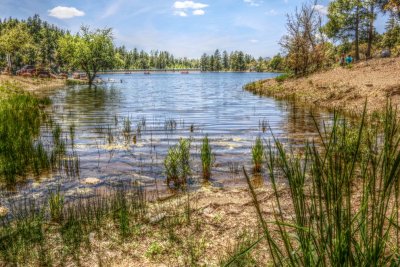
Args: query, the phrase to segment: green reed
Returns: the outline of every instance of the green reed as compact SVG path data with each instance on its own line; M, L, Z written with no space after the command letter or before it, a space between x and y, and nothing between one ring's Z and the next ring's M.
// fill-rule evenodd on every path
M144 222L146 213L146 197L143 190L139 187L129 188L123 187L117 190L104 190L90 198L78 198L67 203L59 189L50 192L49 200L42 203L33 199L29 199L16 203L10 203L10 216L0 219L0 265L23 266L59 266L65 264L65 260L69 258L76 265L80 265L81 251L92 251L92 245L90 241L90 235L100 235L105 228L112 227L119 230L121 241L130 236L134 227Z
M215 156L212 153L212 149L209 143L209 140L207 134L203 139L202 143L200 157L201 155L202 167L202 171L203 179L207 181L208 180L210 179L211 175L211 168L215 160Z
M275 199L273 203L277 210L272 221L267 221L262 212L262 204L258 201L256 193L246 172L245 173L256 210L268 247L274 265L285 266L398 266L400 249L399 201L400 167L400 130L396 112L389 105L381 122L368 118L369 124L365 123L367 119L365 112L356 129L336 114L331 127L325 126L323 130L316 126L320 139L305 144L305 149L302 155L295 155L285 149L280 141L276 139L267 148L267 165ZM283 179L288 181L289 199L284 199L277 188L278 181ZM283 204L288 201L293 210L293 220L284 216L286 211ZM280 173L284 177L277 177Z
M264 161L264 146L262 141L260 137L257 137L254 145L252 148L252 153L253 169L254 173L260 173L262 169L262 164Z
M19 177L24 177L27 173L32 172L38 175L41 171L46 170L50 167L49 154L43 144L39 139L40 129L40 125L46 117L42 108L43 105L49 103L49 99L41 99L23 91L11 84L8 84L0 86L0 182L4 183L10 186L14 185Z
M169 148L167 155L164 160L165 173L167 177L166 180L168 186L170 187L175 186L176 188L180 188L186 185L188 176L191 174L190 159L190 140L186 139L180 139L179 143L173 147Z

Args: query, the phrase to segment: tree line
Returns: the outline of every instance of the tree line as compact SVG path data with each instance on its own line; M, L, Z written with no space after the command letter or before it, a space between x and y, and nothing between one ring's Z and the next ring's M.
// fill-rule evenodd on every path
M38 14L25 20L11 18L0 20L0 68L5 68L7 72L12 73L24 65L34 65L51 69L56 72L82 70L86 73L91 84L100 70L175 69L200 69L204 71L264 71L269 70L268 59L260 58L256 60L252 56L241 51L234 51L229 54L225 51L221 54L218 49L211 55L204 54L200 59L193 59L176 57L167 51L152 50L148 53L142 50L140 51L136 48L129 50L124 46L114 46L112 29L97 29L93 30L88 27L83 26L78 34L73 34L41 19Z
M323 24L323 20L321 15L316 8L317 2L309 2L304 4L297 8L293 14L287 15L287 32L280 42L283 53L283 68L295 75L305 75L322 68L329 67L338 62L338 57L350 54L356 61L364 59L368 59L381 54L384 50L386 55L400 55L400 2L397 0L334 0L329 3L327 18L327 22ZM377 17L382 14L386 14L388 18L385 32L381 35L376 31L375 24Z

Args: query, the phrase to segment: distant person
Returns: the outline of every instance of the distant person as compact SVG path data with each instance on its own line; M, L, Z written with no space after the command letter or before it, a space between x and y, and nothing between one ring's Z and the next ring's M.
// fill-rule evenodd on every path
M343 52L340 57L339 62L340 66L344 66L345 64L345 55Z
M353 59L351 55L348 55L345 60L346 61L346 65L347 63L348 65L352 63L353 63Z
M382 58L387 58L391 56L391 52L390 49L386 48L387 49L382 50L381 55Z

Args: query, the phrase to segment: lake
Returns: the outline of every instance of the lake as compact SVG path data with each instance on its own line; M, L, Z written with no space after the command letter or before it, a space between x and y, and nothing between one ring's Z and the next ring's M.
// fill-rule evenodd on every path
M193 176L190 183L194 189L200 185L201 169L200 151L201 139L207 134L216 159L212 172L211 183L215 186L234 186L243 183L242 165L251 171L251 148L258 135L266 141L271 140L273 134L287 145L297 146L299 140L315 136L313 116L319 122L330 118L331 114L306 108L297 104L256 96L242 89L244 85L253 81L276 77L274 73L197 73L183 74L177 73L154 73L147 75L142 73L99 75L106 83L95 88L84 86L69 86L53 92L49 95L53 102L51 109L53 120L63 128L71 159L79 160L80 168L78 177L68 177L61 171L42 178L40 182L33 180L18 188L17 198L29 194L39 198L47 193L49 189L59 186L71 197L77 194L92 194L92 187L116 186L122 182L139 184L149 188L165 188L163 161L169 147L176 144L180 138L191 138L191 144ZM93 185L83 184L82 179L93 177L100 179L100 183ZM74 137L72 143L70 131Z

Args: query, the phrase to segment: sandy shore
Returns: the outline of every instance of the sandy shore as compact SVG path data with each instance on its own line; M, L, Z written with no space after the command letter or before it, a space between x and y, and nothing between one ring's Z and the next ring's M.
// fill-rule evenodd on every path
M331 70L309 75L311 76L295 79L289 79L282 82L278 82L274 79L257 82L246 86L246 89L254 93L279 99L293 99L310 105L314 105L332 110L337 109L349 114L353 114L358 115L362 113L365 101L367 100L367 108L369 113L384 111L388 97L395 106L400 105L400 58L389 58L387 59L376 59L368 61L363 61L348 67L338 67Z

